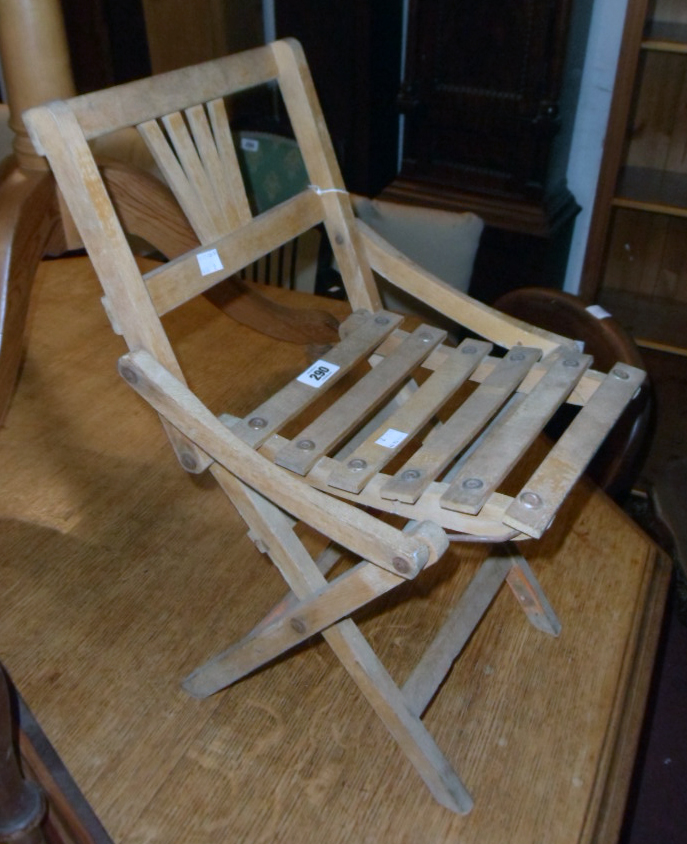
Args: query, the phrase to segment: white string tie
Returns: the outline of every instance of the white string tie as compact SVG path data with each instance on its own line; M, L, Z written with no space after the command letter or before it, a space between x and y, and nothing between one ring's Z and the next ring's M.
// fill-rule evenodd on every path
M339 193L346 194L349 192L345 189L337 188L323 188L317 185L312 185L312 184L308 187L318 195L321 195L329 193Z

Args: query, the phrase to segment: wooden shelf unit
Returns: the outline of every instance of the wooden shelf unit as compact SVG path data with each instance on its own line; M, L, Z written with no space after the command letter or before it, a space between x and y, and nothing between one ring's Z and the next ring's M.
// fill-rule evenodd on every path
M676 314L687 314L687 104L687 4L680 0L629 0L605 147L580 290L584 299L620 306L622 313L615 312L631 331L643 326L636 340L650 346L683 353L687 352L687 331L676 330ZM651 312L651 320L643 320L643 314Z

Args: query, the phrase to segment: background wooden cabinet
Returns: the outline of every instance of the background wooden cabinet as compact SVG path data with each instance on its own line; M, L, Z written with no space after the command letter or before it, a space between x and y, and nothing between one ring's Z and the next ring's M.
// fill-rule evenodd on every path
M401 172L391 189L398 195L443 205L449 204L479 212L488 225L533 235L548 236L575 212L575 203L565 184L566 160L557 160L552 153L561 124L560 104L571 7L571 0L527 0L505 3L500 0L483 0L479 3L459 3L448 0L410 0L406 68L400 102L406 118Z
M584 267L581 294L590 300L597 299L630 329L641 345L687 352L687 155L687 4L678 0L630 0L604 155Z

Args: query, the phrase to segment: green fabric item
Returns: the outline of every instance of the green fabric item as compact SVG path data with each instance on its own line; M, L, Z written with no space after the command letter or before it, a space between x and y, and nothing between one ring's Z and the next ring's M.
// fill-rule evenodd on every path
M308 177L300 151L295 141L288 138L264 132L255 132L244 130L234 134L239 163L245 183L251 209L255 214L263 212L305 189L309 183Z

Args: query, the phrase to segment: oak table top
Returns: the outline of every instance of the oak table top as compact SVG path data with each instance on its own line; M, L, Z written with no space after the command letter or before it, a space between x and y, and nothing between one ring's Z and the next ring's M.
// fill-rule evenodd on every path
M508 590L501 592L425 717L429 727L476 800L472 814L459 817L437 805L321 638L210 699L199 701L184 694L179 682L188 672L248 630L285 592L280 576L249 540L242 522L210 478L192 478L180 470L152 411L117 377L116 360L126 349L107 324L94 274L84 257L42 263L37 280L22 378L0 439L0 658L106 829L118 844L241 842L365 842L559 844L614 841L621 820L665 599L670 568L652 543L614 505L588 483L580 483L544 539L521 546L563 624L558 640L539 633L528 622ZM164 319L193 385L213 410L245 414L277 383L300 372L308 362L306 348L275 341L234 323L202 297ZM408 586L403 604L395 596L360 614L361 627L396 679L402 680L485 554L486 547L454 545L443 562ZM342 315L342 302L324 305Z

